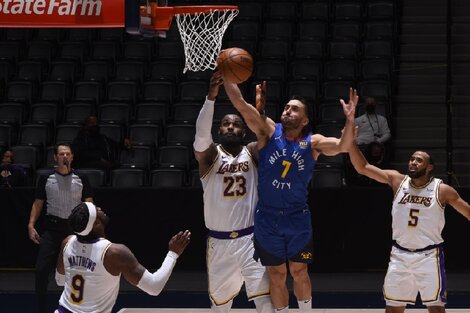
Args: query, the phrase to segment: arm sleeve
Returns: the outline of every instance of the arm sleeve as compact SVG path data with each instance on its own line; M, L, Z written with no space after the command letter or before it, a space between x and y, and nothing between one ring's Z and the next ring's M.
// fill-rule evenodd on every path
M36 189L35 194L35 198L37 199L46 200L46 184L48 177L48 175L43 175L45 176L40 176Z
M80 178L82 182L83 187L82 192L82 199L93 197L93 191L88 179L89 178L85 175L79 175Z
M169 251L162 264L160 268L156 272L152 274L146 269L137 285L138 289L139 288L150 295L156 296L159 295L162 290L167 282L169 278L176 263L178 256L175 252Z
M211 131L212 124L214 111L214 105L215 101L208 100L206 96L206 100L200 111L196 123L196 131L195 140L193 146L196 151L201 152L207 150L213 141Z

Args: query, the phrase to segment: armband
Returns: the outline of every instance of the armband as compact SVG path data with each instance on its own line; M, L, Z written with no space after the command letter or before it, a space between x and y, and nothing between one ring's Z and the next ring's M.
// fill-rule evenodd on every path
M196 123L196 131L195 140L193 144L195 151L202 152L208 149L210 145L211 145L213 141L211 131L211 129L214 111L214 105L215 101L207 99L207 96L206 100L200 111Z
M168 280L176 263L178 256L175 252L169 251L162 264L160 268L156 272L152 274L147 270L145 270L142 276L137 285L137 287L150 295L156 296L160 294Z

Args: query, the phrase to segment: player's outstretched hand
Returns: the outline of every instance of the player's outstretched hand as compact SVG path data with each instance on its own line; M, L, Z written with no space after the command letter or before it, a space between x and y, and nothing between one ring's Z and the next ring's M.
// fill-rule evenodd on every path
M343 110L344 113L347 119L351 121L354 121L355 116L355 112L359 99L359 97L356 89L350 88L349 93L349 100L347 104L343 99L340 99L340 103L342 104Z
M211 77L209 85L208 98L210 100L215 100L216 96L217 97L219 90L219 86L223 84L223 78L221 73L217 71L215 71Z
M181 255L190 241L190 238L191 234L188 230L183 231L185 232L181 231L172 237L169 242L169 250L174 252L179 255Z
M266 81L264 81L260 84L257 84L256 87L256 104L255 106L258 112L262 115L266 114L265 113L266 93Z

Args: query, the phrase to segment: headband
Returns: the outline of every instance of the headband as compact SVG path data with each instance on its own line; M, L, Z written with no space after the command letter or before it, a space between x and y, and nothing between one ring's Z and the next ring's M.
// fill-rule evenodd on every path
M96 220L97 212L96 208L94 204L90 202L85 202L83 203L87 206L89 214L89 218L86 226L84 230L80 232L77 232L75 233L81 236L85 236L88 235L91 231Z

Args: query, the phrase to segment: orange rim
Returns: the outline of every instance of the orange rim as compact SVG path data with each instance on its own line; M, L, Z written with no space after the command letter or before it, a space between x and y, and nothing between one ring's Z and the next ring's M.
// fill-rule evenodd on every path
M205 13L209 13L214 11L233 10L237 10L238 6L215 5L207 5L205 6L175 6L173 7L174 9L173 13L176 15L181 14L190 14Z

